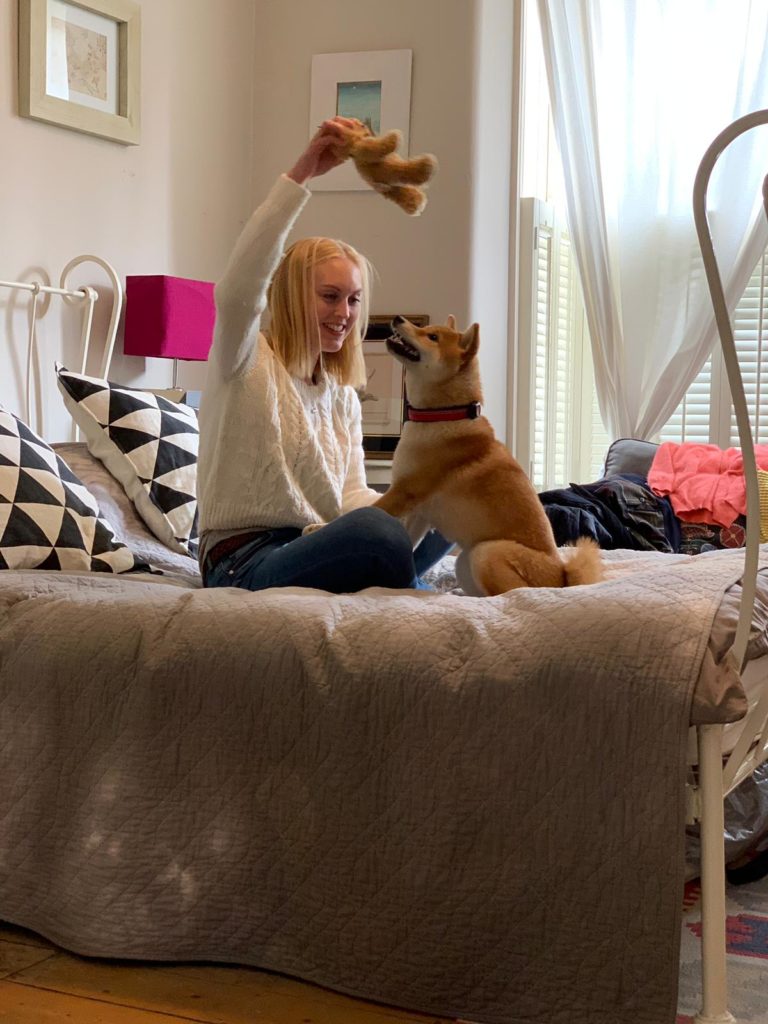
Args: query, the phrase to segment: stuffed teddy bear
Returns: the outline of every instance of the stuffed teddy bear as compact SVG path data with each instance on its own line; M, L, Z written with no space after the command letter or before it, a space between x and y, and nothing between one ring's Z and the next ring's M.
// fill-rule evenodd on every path
M352 158L361 177L382 195L393 201L411 216L420 214L428 200L421 186L427 184L437 167L436 159L431 153L410 159L404 159L395 153L402 140L401 133L395 129L377 137L360 121L359 126L344 129L345 139L339 146L339 155Z

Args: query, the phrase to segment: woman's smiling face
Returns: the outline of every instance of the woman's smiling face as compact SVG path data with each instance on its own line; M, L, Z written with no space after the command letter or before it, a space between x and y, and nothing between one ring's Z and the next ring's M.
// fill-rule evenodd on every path
M326 354L340 351L346 338L358 319L362 295L362 275L356 262L340 255L324 261L316 266L314 276L315 298L315 310L319 326L321 351Z

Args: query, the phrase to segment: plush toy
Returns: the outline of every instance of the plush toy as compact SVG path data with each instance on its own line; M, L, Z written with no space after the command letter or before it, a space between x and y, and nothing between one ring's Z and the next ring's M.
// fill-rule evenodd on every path
M395 153L402 140L401 133L395 129L380 136L374 136L361 121L359 127L345 128L346 138L339 147L340 154L351 158L362 178L381 194L394 202L410 215L419 215L428 201L421 186L426 184L436 170L437 162L433 155L427 154L410 159L404 159Z

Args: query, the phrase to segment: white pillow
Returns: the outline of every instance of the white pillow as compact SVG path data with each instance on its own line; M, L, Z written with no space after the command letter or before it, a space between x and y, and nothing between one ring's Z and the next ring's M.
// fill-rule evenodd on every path
M169 549L150 531L121 485L106 468L102 462L90 453L84 441L52 443L51 447L84 484L98 503L102 515L110 524L117 540L128 546L136 557L162 571L165 576L181 576L194 583L200 582L200 571L197 560Z
M189 407L152 394L108 381L71 372L57 364L57 380L66 407L83 433L89 450L121 484L141 517L156 537L174 551L196 557L198 545L196 483L198 444L198 427L195 412Z

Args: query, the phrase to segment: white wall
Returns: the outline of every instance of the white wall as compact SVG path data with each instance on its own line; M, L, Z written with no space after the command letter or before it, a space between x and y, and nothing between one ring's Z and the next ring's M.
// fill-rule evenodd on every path
M279 172L288 168L309 137L310 63L314 53L410 48L413 52L410 153L432 152L438 156L440 168L430 187L428 205L421 217L411 218L372 191L316 192L296 228L296 235L329 235L341 237L365 251L381 276L375 295L373 312L426 312L437 318L453 311L462 319L467 313L466 261L470 236L470 196L468 188L472 110L472 46L474 1L461 0L388 0L387 4L361 3L357 0L297 0L262 4L257 36L257 80L254 109L255 162L253 179L254 197L259 199Z
M114 264L121 278L133 273L167 273L214 280L219 274L240 228L279 172L289 167L308 139L311 58L314 53L407 48L413 51L410 153L432 151L441 165L431 186L429 203L421 218L411 218L371 192L316 193L297 224L296 235L328 234L344 238L370 256L380 276L374 295L373 313L426 312L438 321L453 312L461 323L482 322L481 359L488 413L500 437L506 433L506 317L509 121L506 95L511 49L511 0L245 0L145 0L142 4L142 141L139 147L126 147L16 116L16 0L0 0L0 133L5 145L0 171L0 278L26 278L34 267L53 280L70 257L85 250L101 254ZM24 344L24 319L0 304L0 400L21 411L21 366L9 343ZM128 383L168 385L172 373L168 363L117 356L111 375ZM60 353L61 313L52 307L42 323L40 335L50 361ZM52 384L46 400L46 436L62 436L69 423ZM200 387L205 373L196 364L182 364L181 383Z
M469 306L471 317L480 323L480 356L484 390L485 408L499 437L511 444L511 437L507 436L507 394L515 393L508 386L512 378L507 366L510 347L508 343L509 305L510 274L517 271L510 264L510 179L512 148L512 40L514 28L513 4L505 0L481 0L478 10L474 68L475 78L475 99L472 124L471 213L472 240L469 259Z
M380 274L374 293L372 313L427 313L437 321L453 313L462 325L475 318L489 325L481 334L481 360L486 396L486 409L500 437L505 435L506 389L506 265L508 209L509 103L506 99L511 55L511 0L389 0L385 3L356 0L269 0L260 4L256 38L253 197L257 203L280 171L287 169L308 139L311 59L316 53L408 48L413 51L410 139L410 153L432 152L439 158L439 171L430 186L428 206L420 217L410 218L373 192L316 192L296 227L294 237L317 234L340 237L364 251ZM479 102L488 105L480 123L477 119ZM483 50L490 47L494 58L486 65ZM498 57L507 54L507 67Z
M36 276L56 284L62 267L77 253L94 252L112 262L122 280L129 273L162 273L210 279L219 273L250 201L250 126L252 107L254 6L252 0L153 0L142 2L142 138L140 146L129 147L17 116L17 0L0 0L0 137L3 141L0 182L0 278L18 280ZM73 323L59 299L53 299L39 331L44 369L45 435L53 439L66 436L70 424L47 367L61 351L62 317L66 326L64 356L73 355ZM9 315L9 293L0 291L0 400L20 414L23 361L16 353L26 342L26 315ZM115 379L162 387L171 382L171 362L124 357L120 351L112 364ZM106 279L84 273L75 283L100 286ZM94 326L103 328L103 314Z

